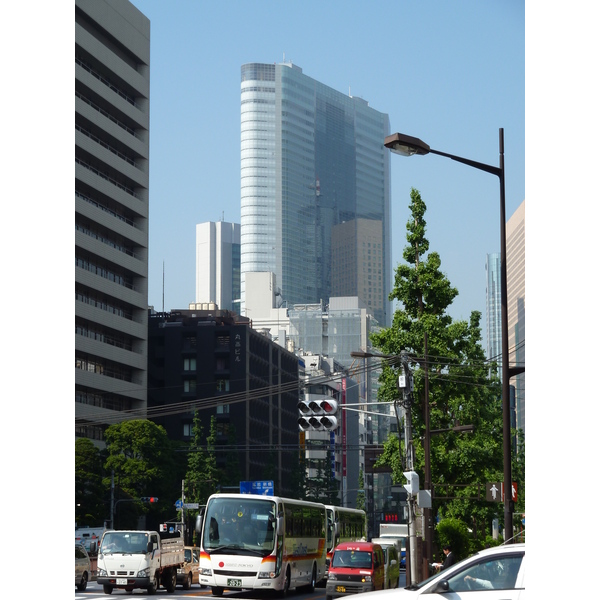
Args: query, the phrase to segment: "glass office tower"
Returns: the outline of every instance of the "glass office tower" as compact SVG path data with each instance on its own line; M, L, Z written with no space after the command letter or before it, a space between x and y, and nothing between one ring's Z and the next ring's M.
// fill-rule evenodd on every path
M363 297L360 290L347 292L360 297L382 325L390 324L390 304L388 300L391 280L390 191L389 154L383 146L383 140L389 133L389 115L373 110L365 100L345 95L303 74L300 68L289 63L275 64L250 63L241 68L241 270L242 304L245 298L245 273L255 271L274 271L285 301L290 304L327 302L332 293L332 267L331 246L333 226L362 218L382 222L381 274L384 282L381 303Z
M498 374L501 378L502 373L501 368L502 359L501 352L502 333L501 324L501 268L500 253L489 253L486 258L486 309L487 359L498 362Z

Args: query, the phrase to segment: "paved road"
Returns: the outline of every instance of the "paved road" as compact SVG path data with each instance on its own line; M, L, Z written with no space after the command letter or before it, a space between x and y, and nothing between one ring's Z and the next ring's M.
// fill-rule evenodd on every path
M92 598L114 598L137 596L149 596L145 590L135 590L129 594L122 590L114 590L111 595L104 594L102 586L100 586L94 581L89 583L85 592L80 592L75 589L75 600L89 600ZM157 597L173 600L180 600L192 598L213 598L210 588L202 588L195 585L189 590L184 590L178 586L173 594L169 594L165 589L161 588L157 591ZM292 591L290 594L290 600L324 600L325 596L325 587L317 587L313 594L302 592ZM254 593L246 591L247 592L225 592L223 599L238 600L265 600L265 598ZM404 570L400 574L399 587L404 587L406 579Z

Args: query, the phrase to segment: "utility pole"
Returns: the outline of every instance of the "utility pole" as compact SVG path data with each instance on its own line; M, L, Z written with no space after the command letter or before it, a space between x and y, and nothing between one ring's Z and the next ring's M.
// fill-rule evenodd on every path
M115 524L114 521L115 508L114 489L114 468L111 472L111 489L110 512L110 528L113 529Z
M400 357L403 373L398 379L398 388L402 396L401 403L404 413L405 460L403 460L399 441L399 448L401 463L405 465L406 470L404 474L408 480L408 484L404 486L407 491L409 542L409 563L410 583L414 584L419 581L418 572L418 563L416 537L415 498L418 491L418 476L414 469L414 449L412 439L412 419L411 408L413 400L413 381L406 354L402 352ZM395 403L396 414L398 419L397 403Z

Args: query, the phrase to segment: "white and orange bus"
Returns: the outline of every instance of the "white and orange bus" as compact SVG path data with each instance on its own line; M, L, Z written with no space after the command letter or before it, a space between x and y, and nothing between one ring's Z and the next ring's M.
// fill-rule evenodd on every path
M197 527L200 533L200 585L210 586L213 596L221 596L225 590L272 590L284 596L290 588L304 587L311 592L324 577L326 569L326 507L322 504L279 497L248 494L224 494L211 495L201 515L201 519Z
M362 510L331 505L326 505L327 519L327 569L329 566L334 549L339 543L346 542L354 542L367 541L366 513Z

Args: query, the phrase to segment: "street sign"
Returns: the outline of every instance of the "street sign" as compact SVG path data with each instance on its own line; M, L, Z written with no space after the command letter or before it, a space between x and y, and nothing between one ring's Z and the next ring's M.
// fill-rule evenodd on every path
M254 494L270 496L274 496L274 485L272 480L267 481L240 481L240 494Z
M486 483L486 500L494 502L504 502L504 483L500 482L493 482L491 483ZM512 486L512 499L515 503L517 500L517 483L513 481Z
M185 503L182 505L184 509L198 509L199 507L199 503Z
M500 482L495 482L491 483L486 483L486 501L498 502L502 502L502 494L501 490L502 486Z
M175 504L175 506L179 511L182 508L183 504L182 500L180 499L178 499Z
M516 482L512 482L511 496L513 501L516 502L517 500L517 484ZM502 484L502 498L504 501L504 484Z

